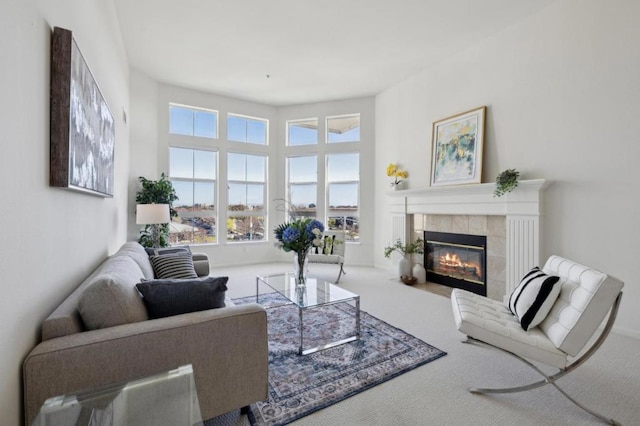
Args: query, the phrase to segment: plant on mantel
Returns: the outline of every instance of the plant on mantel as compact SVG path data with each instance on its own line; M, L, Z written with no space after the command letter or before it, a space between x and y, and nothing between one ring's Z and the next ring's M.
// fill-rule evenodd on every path
M398 165L394 164L395 163L390 163L386 168L386 175L395 179L391 184L392 189L398 189L403 182L408 178L408 172L405 170L400 170Z
M518 186L519 172L515 169L507 169L500 173L496 178L496 186L494 192L494 197L500 197L506 193L510 192Z

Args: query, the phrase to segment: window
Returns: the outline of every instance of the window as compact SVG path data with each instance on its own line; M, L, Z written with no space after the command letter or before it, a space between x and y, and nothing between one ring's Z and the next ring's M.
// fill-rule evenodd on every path
M327 186L326 190L328 202L328 216L327 220L328 228L333 230L337 230L341 229L346 231L347 241L359 241L359 153L352 153L342 154L327 154Z
M359 113L354 115L332 117L327 117L326 119L327 143L356 142L360 140L360 117Z
M318 118L311 119L290 121L287 122L287 145L291 146L312 145L318 145Z
M360 142L360 113L347 114L287 121L286 146L286 189L287 207L295 216L316 217L324 221L327 228L334 230L345 230L347 241L359 241L360 157L358 145L343 145L347 143ZM324 138L319 138L319 120L324 120ZM324 170L318 170L318 164L324 165Z
M268 120L258 119L232 114L228 114L227 121L227 139L230 141L249 143L261 145L267 145L267 134Z
M227 175L228 181L228 198L227 241L253 241L265 239L265 209L267 162L267 157L262 155L253 155L237 153L229 153L227 165L228 171Z
M317 193L317 155L309 156L287 157L287 177L288 187L287 198L289 207L296 212L297 216L316 217Z
M216 242L216 221L217 217L216 200L217 152L213 151L170 147L169 160L169 174L178 198L173 204L178 216L172 219L170 226L170 244L188 244L211 243Z
M169 109L169 133L176 134L209 138L217 138L218 113L216 111L200 109L170 104Z

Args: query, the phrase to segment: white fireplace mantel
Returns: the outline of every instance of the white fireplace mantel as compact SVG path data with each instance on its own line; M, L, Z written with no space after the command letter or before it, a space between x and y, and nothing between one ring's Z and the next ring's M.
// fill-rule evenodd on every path
M393 191L386 193L391 197L392 233L394 238L405 239L409 216L414 214L439 215L500 215L506 217L506 294L510 294L512 289L519 283L521 277L533 267L539 265L540 239L540 218L542 210L542 192L550 183L543 179L519 181L517 188L501 197L494 197L495 183L455 186L436 187Z
M548 186L548 181L541 179L519 181L517 188L501 197L494 197L495 183L425 188L393 191L389 191L388 195L392 197L391 208L391 213L414 214L489 215L540 215L542 190Z

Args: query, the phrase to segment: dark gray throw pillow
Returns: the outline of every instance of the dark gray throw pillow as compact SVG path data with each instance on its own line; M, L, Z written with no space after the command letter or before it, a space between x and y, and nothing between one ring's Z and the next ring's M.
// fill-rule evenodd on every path
M151 319L159 318L210 309L225 307L224 303L228 277L206 277L197 279L181 280L171 280L165 279L147 280L135 285L142 295L144 304Z

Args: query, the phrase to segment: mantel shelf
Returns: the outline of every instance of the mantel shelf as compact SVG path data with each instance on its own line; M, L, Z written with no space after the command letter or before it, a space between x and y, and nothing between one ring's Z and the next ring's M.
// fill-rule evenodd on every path
M430 196L435 195L453 194L457 195L470 194L493 194L495 187L495 182L490 183L459 185L444 186L399 190L390 190L386 193L392 197ZM518 191L523 189L528 190L535 190L539 191L546 188L551 183L544 179L533 179L531 180L524 180L518 181L518 187L513 191Z
M544 179L520 180L516 188L500 197L494 197L495 183L435 187L390 191L391 201L391 208L393 213L420 214L446 214L487 215L540 215L540 210L542 190L551 183Z

